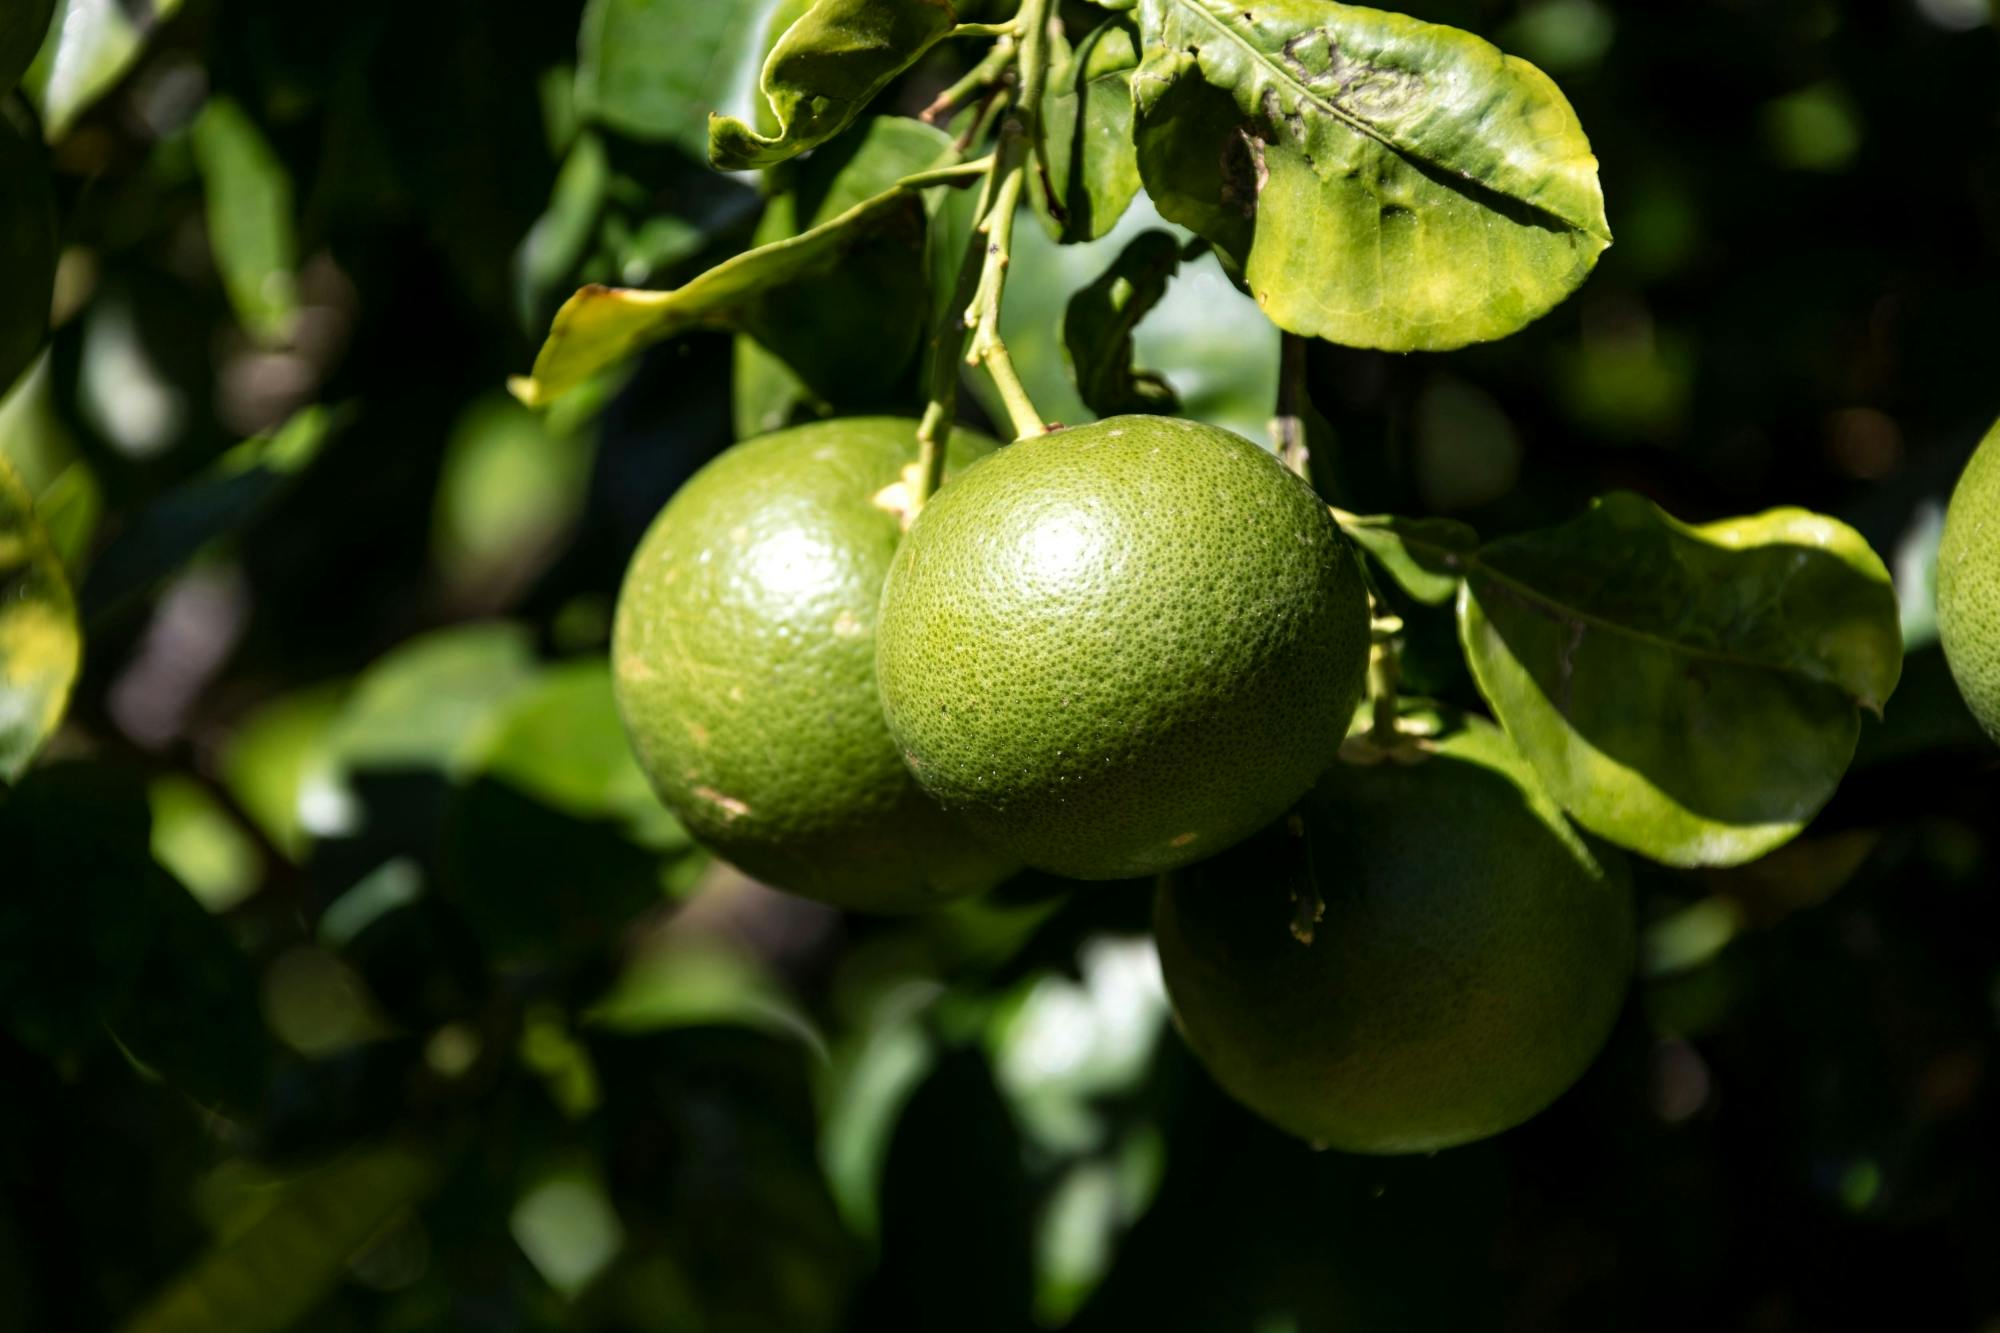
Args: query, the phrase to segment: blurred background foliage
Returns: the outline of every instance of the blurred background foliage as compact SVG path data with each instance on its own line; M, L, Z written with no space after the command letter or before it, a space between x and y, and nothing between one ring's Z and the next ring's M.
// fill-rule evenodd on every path
M1429 1159L1379 1161L1308 1152L1224 1100L1169 1035L1141 884L1080 891L1030 875L983 901L916 920L862 920L773 894L708 861L646 793L612 711L602 649L623 560L674 487L735 437L815 412L914 407L913 349L874 330L922 315L931 270L913 233L756 313L742 334L688 335L537 416L503 394L580 281L673 286L751 241L795 230L852 184L835 149L762 181L712 174L700 160L709 109L745 110L761 50L803 0L261 5L242 0L64 0L6 119L43 144L61 225L51 341L0 406L0 450L24 479L76 588L88 644L68 723L0 804L0 1323L25 1330L1122 1330L2000 1327L2000 765L1956 700L1935 644L1928 575L1949 485L2000 405L2000 44L1986 0L1412 0L1409 12L1469 28L1544 66L1572 98L1600 156L1616 244L1581 293L1516 339L1438 357L1311 349L1316 467L1347 508L1463 517L1491 536L1569 516L1591 493L1627 486L1691 520L1798 502L1851 521L1890 559L1902 596L1910 669L1837 799L1798 843L1731 872L1642 872L1644 972L1608 1051L1578 1089L1521 1131ZM1134 349L1191 414L1258 434L1276 385L1276 336L1207 256L1184 263ZM1024 225L1008 303L1009 342L1051 416L1086 416L1065 369L1062 311L1154 219L1143 200L1110 238L1067 248ZM1447 614L1409 607L1411 687L1472 704ZM947 43L876 108L913 114L961 70ZM962 199L928 219L933 251L964 230Z

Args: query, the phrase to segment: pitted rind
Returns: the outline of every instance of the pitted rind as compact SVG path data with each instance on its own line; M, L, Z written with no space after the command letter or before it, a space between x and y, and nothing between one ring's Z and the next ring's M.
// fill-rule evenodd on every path
M1167 418L1121 417L1014 444L971 469L920 514L885 583L877 665L886 722L926 791L984 835L1034 866L1084 880L1140 877L1220 851L1280 815L1334 759L1363 686L1368 645L1367 600L1350 547L1313 491L1257 445L1214 427Z
M618 704L636 753L663 801L702 842L758 879L803 895L862 910L907 910L990 888L1016 864L979 843L917 790L881 720L874 677L876 616L882 579L902 535L901 515L879 501L886 487L901 486L915 449L916 422L872 417L819 423L751 440L730 450L691 479L656 519L629 566L615 624L612 657ZM954 436L951 461L962 468L993 444L961 432Z
M1951 671L1965 700L1988 734L2000 742L2000 426L1996 426L1977 450L1954 492L1938 552L1936 571L1936 599L1939 633Z

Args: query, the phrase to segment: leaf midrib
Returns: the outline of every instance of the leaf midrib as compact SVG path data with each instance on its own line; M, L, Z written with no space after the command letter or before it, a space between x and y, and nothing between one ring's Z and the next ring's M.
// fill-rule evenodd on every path
M1200 0L1163 0L1197 16L1210 28L1238 47L1275 79L1295 91L1298 97L1357 134L1372 140L1399 156L1420 162L1432 170L1450 176L1458 176L1522 207L1532 209L1557 221L1565 230L1588 233L1590 229L1540 203L1520 198L1487 180L1470 175L1398 143L1365 119L1321 97L1260 48L1205 8Z
M1492 580L1520 599L1552 614L1557 618L1690 658L1733 667L1775 672L1838 689L1857 705L1875 708L1876 702L1856 694L1840 681L1804 672L1793 666L1747 657L1739 654L1687 644L1592 613L1578 610L1489 565L1477 552L1463 552L1436 543L1397 534L1404 544L1448 556L1463 566L1462 580L1469 583L1475 572Z

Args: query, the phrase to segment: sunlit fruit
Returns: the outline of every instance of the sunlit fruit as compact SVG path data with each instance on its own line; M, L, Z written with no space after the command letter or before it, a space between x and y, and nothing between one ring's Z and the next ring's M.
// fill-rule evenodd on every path
M878 668L887 725L920 783L950 811L1033 866L1085 880L1146 875L1217 853L1277 817L1332 763L1363 685L1369 628L1365 591L1351 550L1323 503L1270 453L1229 432L1193 422L1151 417L1118 417L1010 445L973 468L925 508L898 554L884 590Z
M1271 1122L1304 1139L1348 1151L1384 1154L1437 1150L1499 1133L1535 1115L1573 1084L1603 1045L1621 1006L1634 959L1633 908L1627 867L1616 853L1582 838L1535 783L1532 770L1500 731L1482 720L1430 716L1437 734L1398 757L1371 765L1336 764L1291 818L1222 856L1162 879L1153 922L1176 1019L1189 1045L1226 1091ZM1315 891L1325 910L1315 924L1309 909Z
M908 910L991 888L1016 865L970 837L916 789L881 719L874 676L876 620L883 577L899 544L914 482L915 422L869 417L825 422L783 431L735 446L692 478L657 517L630 564L616 615L613 656L618 707L641 762L663 800L702 842L761 881L824 901L865 910ZM948 458L963 467L993 444L958 432Z
M2000 426L1995 427L1975 454L1954 492L1938 552L1936 571L1936 603L1939 633L1951 671L1965 700L1990 735L2000 741Z

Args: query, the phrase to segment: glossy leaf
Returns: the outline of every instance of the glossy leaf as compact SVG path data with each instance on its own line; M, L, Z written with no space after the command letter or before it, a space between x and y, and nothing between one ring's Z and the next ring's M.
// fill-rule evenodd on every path
M668 142L697 160L707 153L706 118L718 107L726 106L762 55L757 24L746 21L744 4L686 4L673 0L589 0L579 33L576 96L577 109L584 118L635 138Z
M1568 101L1543 73L1470 34L1399 15L1318 0L1140 0L1137 10L1146 49L1133 83L1141 175L1163 214L1208 238L1238 261L1252 293L1274 321L1290 331L1359 347L1399 350L1445 349L1512 334L1578 287L1610 240L1593 155Z
M399 1147L360 1148L283 1187L282 1194L253 1222L221 1240L123 1325L123 1333L277 1333L309 1314L340 1282L351 1260L399 1213L424 1199L439 1176L435 1155Z
M94 561L80 595L86 617L91 622L116 611L175 572L211 542L245 529L293 486L315 460L338 422L332 410L314 407L300 413L274 433L249 440L225 454L195 478L161 495L138 513Z
M1344 533L1373 558L1409 596L1426 605L1441 605L1456 596L1460 581L1476 557L1478 537L1468 525L1449 519L1340 515Z
M774 132L766 134L737 118L717 115L708 122L710 163L723 170L741 170L783 162L832 138L846 128L876 95L956 25L956 14L949 0L821 0L781 36L763 67L759 84L775 121Z
M58 252L54 194L41 146L18 132L10 119L0 114L0 269L6 280L0 283L0 394L4 394L32 364L46 339Z
M211 249L233 307L246 329L264 344L282 344L289 341L300 303L294 274L298 263L291 180L285 165L244 110L230 98L215 97L206 104L191 128L192 152L203 179Z
M744 310L740 326L794 373L813 397L838 409L865 410L888 405L911 369L929 326L929 292L924 265L925 226L884 229L827 270L773 288ZM895 187L901 179L957 160L950 134L911 118L879 117L785 170L788 187L770 201L754 239L761 246L826 222Z
M1160 376L1134 367L1134 334L1141 320L1159 304L1181 263L1181 244L1171 233L1154 229L1133 239L1104 274L1071 297L1064 318L1064 346L1078 393L1090 410L1101 417L1129 413L1173 414L1179 408L1171 386Z
M80 666L82 646L75 605L61 561L35 514L29 495L10 463L0 457L0 783L18 781L62 717Z
M841 172L813 202L780 202L764 236L777 236L716 266L676 290L660 292L590 286L579 291L559 311L530 377L513 379L509 388L528 406L543 406L644 346L698 328L739 328L790 348L799 316L828 315L826 289L788 301L779 293L812 280L834 278L846 264L847 279L876 272L878 265L866 262L865 249L877 244L908 257L921 245L925 226L923 204L916 192L898 183L906 164L934 165L947 146L933 130L909 122L872 129L856 153L863 166L853 177ZM877 161L898 164L879 191L862 195L856 182L874 174ZM909 258L879 276L885 281L910 270L922 281L921 266ZM847 351L850 357L864 352L879 364L883 350L879 343ZM796 235L782 235L802 214L809 225Z
M1092 30L1075 49L1064 68L1053 72L1043 107L1046 183L1055 207L1046 211L1052 234L1065 241L1090 241L1104 236L1118 223L1140 188L1139 169L1133 138L1132 73L1139 64L1139 38L1135 26L1125 19L1113 19Z
M119 82L135 63L155 28L181 10L183 0L153 0L140 6L117 0L60 0L47 37L23 81L40 112L46 136L52 143L65 135L78 117Z
M1564 526L1502 540L1481 550L1460 595L1460 631L1478 687L1551 792L1587 829L1655 859L1678 865L1731 865L1752 859L1793 838L1829 798L1855 751L1861 709L1879 712L1898 680L1902 655L1895 600L1887 570L1860 536L1835 520L1785 509L1696 527L1680 524L1640 497L1615 493Z
M48 31L56 0L11 0L0 11L0 97L11 92L34 57Z

